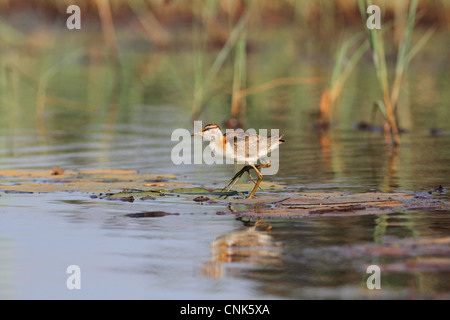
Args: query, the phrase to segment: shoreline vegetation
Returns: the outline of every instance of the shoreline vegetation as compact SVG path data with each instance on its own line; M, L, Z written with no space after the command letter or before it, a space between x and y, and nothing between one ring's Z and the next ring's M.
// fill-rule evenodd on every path
M100 21L101 6L106 5L109 9L115 24L125 25L145 17L147 23L154 24L147 26L155 27L155 31L164 32L161 28L180 28L189 27L193 22L202 20L201 16L205 10L212 19L210 22L210 32L220 32L221 27L229 31L231 20L241 16L249 6L254 6L255 12L249 20L249 24L269 28L292 23L306 25L310 27L308 31L319 31L329 27L331 31L337 28L347 28L351 26L359 26L361 22L358 0L282 0L278 1L266 0L251 1L237 0L188 0L184 1L176 0L85 0L74 2L66 0L61 1L49 0L0 0L0 11L3 18L16 14L21 11L31 10L50 21L59 19L66 16L67 7L73 3L80 7L83 16L83 20ZM444 0L419 1L417 9L420 14L419 24L428 26L432 24L438 28L450 28L450 3ZM376 0L371 4L378 5L382 9L383 23L389 23L397 19L403 20L410 1L406 0L387 1L383 0Z

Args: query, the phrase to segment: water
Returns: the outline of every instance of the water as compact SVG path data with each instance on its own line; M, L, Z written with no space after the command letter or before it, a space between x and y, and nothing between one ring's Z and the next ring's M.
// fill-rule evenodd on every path
M62 192L54 194L1 194L0 201L1 226L0 231L2 298L107 298L184 299L335 298L380 298L447 297L449 285L436 280L448 277L448 261L444 270L413 269L384 272L381 292L367 290L365 283L367 266L373 264L389 265L393 263L418 260L424 256L394 257L378 253L359 253L363 247L386 241L448 236L450 229L449 212L426 212L418 211L392 214L384 216L315 217L289 220L269 219L272 229L255 231L264 242L264 246L250 248L246 245L239 245L228 253L227 262L218 257L215 239L236 239L251 228L231 214L219 216L215 213L228 210L222 205L202 205L189 201L169 199L129 203L90 198L88 194ZM175 166L170 161L170 151L175 143L170 141L171 130L182 124L183 114L161 127L151 116L141 120L149 126L118 126L114 138L106 143L102 128L93 128L88 136L60 145L36 145L32 136L9 137L11 144L18 145L12 158L7 148L2 149L2 170L14 162L16 168L49 168L55 165L70 169L89 168L136 168L144 172L179 173L178 180L213 187L224 184L234 171L233 166ZM339 177L329 164L331 152L324 156L324 162L317 161L322 147L303 148L297 154L289 144L285 144L288 156L282 160L279 174L272 179L287 186L279 192L300 191L425 191L444 181L441 173L449 168L446 162L441 163L440 170L429 170L427 176L411 177L399 168L385 183L386 163L375 167L373 162L384 161L387 156L375 152L383 147L382 141L369 141L349 131L341 143L342 166L348 166ZM81 270L81 290L67 290L68 265L78 265ZM147 211L161 211L178 214L151 218L128 218L126 214ZM410 163L411 146L404 146L396 166L402 169L403 162ZM450 140L444 136L427 145L432 149L448 147ZM161 117L174 115L170 107L158 108ZM375 149L373 154L352 152L355 147L359 150ZM351 168L351 160L363 165ZM430 161L439 162L434 156Z
M0 192L0 298L115 299L208 299L409 298L450 298L448 242L428 249L407 242L447 237L450 232L450 212L419 210L376 216L321 216L298 219L270 219L271 230L255 229L232 214L216 214L228 210L224 205L206 205L168 197L150 201L120 202L95 199L84 193L14 194ZM114 91L109 67L74 59L50 78L43 118L36 117L36 94L15 68L8 74L12 81L3 82L0 127L0 169L49 169L57 166L69 170L82 170L102 168L136 169L143 173L178 174L177 180L211 188L223 186L237 169L232 166L173 165L169 154L176 143L169 139L175 128L191 129L191 100L181 96L179 82L183 83L186 92L192 92L192 69L187 62L192 57L181 51L155 57L157 68L145 56L129 57L131 50L123 54L128 64L123 87ZM280 170L277 175L264 178L284 186L279 192L285 193L302 191L389 192L400 191L425 193L441 185L448 190L450 171L450 128L448 122L448 76L439 67L430 69L426 58L418 59L410 74L403 119L410 131L402 136L402 145L396 155L389 154L380 134L358 131L354 126L355 122L370 119L370 105L378 93L372 69L364 65L349 81L348 89L342 98L338 124L327 137L314 129L314 115L321 93L320 88L290 87L249 97L247 107L247 125L256 128L279 128L286 136L286 142L281 148ZM288 66L300 74L313 70L323 76L329 75L320 58L310 61L287 50L286 60L271 64L283 71ZM218 95L201 114L204 122L221 122L229 114L229 97ZM373 264L382 266L382 290L368 290L366 268ZM66 285L69 265L79 265L81 272L81 290L69 290ZM252 61L255 67L249 69L249 78L270 78L273 70L258 68L264 57L254 56ZM175 214L160 217L130 218L126 214L160 210ZM148 63L152 72L137 73L139 63ZM45 58L29 58L24 63L45 65ZM440 135L430 135L428 129L437 127ZM436 59L434 65L447 65L449 61ZM223 242L236 244L229 247L220 246ZM448 191L439 196L448 200Z

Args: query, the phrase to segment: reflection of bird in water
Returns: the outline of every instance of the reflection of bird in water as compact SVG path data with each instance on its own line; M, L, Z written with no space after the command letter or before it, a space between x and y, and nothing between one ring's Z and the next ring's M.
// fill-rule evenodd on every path
M256 166L257 161L279 147L280 144L284 142L282 139L283 135L279 135L268 137L241 131L234 131L229 133L223 134L219 126L214 123L205 125L201 132L197 132L192 135L199 135L210 142L210 147L214 154L225 156L228 160L236 161L247 164L232 178L224 188L223 191L230 190L246 171L255 184L250 194L247 198L253 198L256 190L261 182L263 177L259 169L262 168L267 168L271 166L270 161ZM250 169L254 169L258 176L258 180L255 182L250 174Z
M223 274L223 263L245 263L267 265L275 265L281 263L281 243L274 241L271 235L266 232L256 230L256 226L258 225L260 220L258 220L254 227L248 228L222 235L213 240L211 246L211 261L206 262L202 272L207 276L215 278L220 278Z

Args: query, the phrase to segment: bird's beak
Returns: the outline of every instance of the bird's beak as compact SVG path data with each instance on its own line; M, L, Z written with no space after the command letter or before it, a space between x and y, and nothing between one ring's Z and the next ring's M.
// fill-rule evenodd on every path
M201 135L201 132L196 132L192 134L190 135L192 136L196 136Z

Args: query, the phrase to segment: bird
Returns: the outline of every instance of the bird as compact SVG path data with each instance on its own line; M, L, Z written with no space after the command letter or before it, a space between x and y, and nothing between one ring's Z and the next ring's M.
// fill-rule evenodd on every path
M219 125L215 123L211 123L204 126L200 132L194 132L193 136L200 135L206 140L210 142L210 148L215 155L223 156L227 159L231 159L235 162L247 164L241 169L235 175L221 191L229 191L242 176L247 171L249 176L255 184L247 199L254 198L255 193L261 182L263 177L259 169L263 168L267 168L271 166L271 162L260 159L277 148L284 142L283 138L283 134L270 137L259 135L255 133L244 132L243 130L236 130L223 134ZM250 173L251 168L258 174L258 181L254 180ZM257 165L258 160L262 163Z

